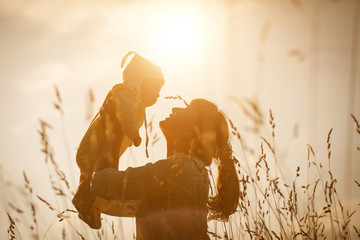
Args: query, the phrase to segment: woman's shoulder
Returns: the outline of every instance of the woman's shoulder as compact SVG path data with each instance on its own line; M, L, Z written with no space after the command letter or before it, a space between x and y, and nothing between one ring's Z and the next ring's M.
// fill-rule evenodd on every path
M171 156L170 155L170 159L174 159L172 160L177 161L184 163L185 164L194 164L200 168L203 169L205 168L205 165L202 160L189 154L181 153L177 153Z
M207 171L204 164L202 160L191 155L183 153L176 153L165 159L157 161L154 165L161 169L165 171L168 171L168 173L174 172L179 173L191 171L192 173L193 171L205 173Z
M150 172L152 173L148 175L157 180L164 188L173 192L185 192L190 193L196 190L200 182L205 185L208 183L208 176L207 171L204 164L201 160L194 157L190 155L181 153L178 153L171 156L166 159L160 160L152 164L148 164Z

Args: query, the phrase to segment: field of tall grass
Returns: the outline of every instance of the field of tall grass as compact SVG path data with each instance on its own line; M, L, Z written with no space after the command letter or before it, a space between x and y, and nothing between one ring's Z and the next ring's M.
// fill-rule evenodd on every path
M327 147L327 157L318 156L311 145L304 146L307 152L306 156L298 156L298 159L286 159L286 161L302 162L298 166L292 169L284 168L279 160L279 148L284 146L277 146L277 133L276 118L271 110L264 111L254 101L244 98L235 98L240 105L239 109L252 125L244 130L239 123L229 120L229 124L232 135L232 143L237 162L237 167L240 184L240 196L238 210L227 222L209 221L209 236L214 239L360 239L360 228L358 219L360 202L352 206L343 203L345 197L338 195L339 179L333 174L332 165L333 160L332 135L333 129L329 129L328 135L324 137ZM15 199L2 206L7 214L8 222L1 222L2 225L7 224L7 233L8 239L121 239L136 238L135 234L134 219L124 223L122 219L104 216L103 226L101 230L92 230L78 220L77 213L72 205L71 200L75 190L70 186L68 178L60 167L55 156L56 147L52 145L49 132L54 130L51 123L40 119L38 132L41 143L41 149L48 173L49 178L41 180L50 183L48 192L53 194L53 198L47 199L36 192L38 186L34 186L26 171L23 171L23 179L13 179L9 176L1 173L2 195L6 195L8 199ZM59 111L60 117L64 117L61 95L59 91L56 87L56 100L54 104L54 111ZM216 176L216 166L210 166L209 171L209 177L212 184L210 193L215 194L214 180ZM150 148L159 141L159 134L150 129ZM360 125L357 117L351 114L355 133L360 137ZM250 141L243 136L250 133L256 141ZM355 179L352 183L360 190L360 183ZM285 172L293 176L291 180L285 176ZM294 138L297 134L297 129L294 129ZM356 151L360 152L358 145Z

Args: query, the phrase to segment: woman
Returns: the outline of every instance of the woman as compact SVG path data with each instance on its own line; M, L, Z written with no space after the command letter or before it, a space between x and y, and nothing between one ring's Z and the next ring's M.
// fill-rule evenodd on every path
M150 163L144 166L135 168L130 167L124 171L118 171L114 169L106 169L101 172L93 174L91 190L98 196L107 199L117 200L118 208L115 213L113 206L103 212L111 215L136 217L137 239L209 239L207 232L207 217L209 211L209 219L215 219L226 221L230 215L236 211L239 198L239 183L229 141L229 133L227 123L224 116L213 103L203 99L195 99L185 108L174 108L169 117L159 123L167 142L167 159L158 161L154 165ZM219 159L217 186L217 194L213 197L208 198L209 188L209 181L206 166L209 166L214 158Z

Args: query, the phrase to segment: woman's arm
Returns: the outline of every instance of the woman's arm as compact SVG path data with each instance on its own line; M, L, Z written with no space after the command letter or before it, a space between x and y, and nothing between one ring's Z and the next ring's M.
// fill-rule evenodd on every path
M144 166L135 168L130 167L124 171L119 171L109 168L102 171L94 173L91 182L91 188L94 194L102 198L109 199L142 200L140 199L159 197L175 192L181 191L190 193L191 191L193 171L196 171L190 163L184 159L174 158L158 161L154 164L150 163Z
M102 205L101 212L108 215L120 217L136 217L139 207L139 203L141 203L137 200L105 200L107 201L105 205Z
M133 168L129 167L126 171L118 171L114 168L108 168L103 170L99 172L94 172L92 177L91 184L91 189L94 194L102 198L110 200L118 199L121 200L123 199L130 200L142 199L145 194L146 194L149 183L148 171L147 166L137 168Z

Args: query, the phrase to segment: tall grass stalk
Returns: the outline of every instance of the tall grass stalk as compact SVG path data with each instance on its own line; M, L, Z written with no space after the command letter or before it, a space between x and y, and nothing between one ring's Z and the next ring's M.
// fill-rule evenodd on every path
M330 129L326 139L327 149L327 157L319 157L310 144L303 146L307 153L303 158L305 169L299 166L286 170L294 175L290 180L285 178L283 168L277 160L278 152L280 148L276 141L274 114L270 111L269 119L270 127L264 124L265 120L259 106L254 102L248 99L236 99L242 102L244 113L255 126L245 128L241 128L229 119L230 129L233 137L231 141L237 160L236 165L240 186L240 198L237 212L231 216L228 223L224 222L209 224L208 234L213 239L349 239L360 236L360 227L352 224L354 218L358 217L357 209L350 211L343 205L342 200L337 191L338 180L331 170L332 152L337 150L331 146L331 137L334 130ZM23 235L30 234L33 239L51 239L55 237L65 239L71 238L84 239L126 239L120 219L118 227L104 215L103 228L98 231L92 230L78 220L77 213L70 202L74 191L69 183L65 174L60 168L55 159L54 148L50 141L49 132L53 130L52 125L41 119L39 133L41 145L41 149L49 173L50 189L55 196L56 205L37 193L26 173L23 173L24 183L20 190L26 193L25 198L18 198L24 194L10 188L6 194L25 202L23 207L14 202L9 202L6 207L9 221L9 227L7 231L9 239L21 239ZM153 127L153 118L148 125L151 138L150 147L154 146L159 139L160 133L156 133ZM211 181L210 194L215 195L217 191L215 184L215 177L211 168L208 172ZM244 130L259 140L253 146L249 145ZM356 116L350 115L355 124L355 130L360 138L360 126ZM41 216L45 211L52 216L51 221L46 221ZM355 180L354 182L360 191L360 183ZM22 234L21 229L28 229L28 233ZM47 210L39 210L39 203ZM38 226L45 226L44 232ZM18 215L23 221L16 220ZM24 221L26 215L30 221ZM135 229L133 229L133 238L135 238ZM1 179L2 183L9 181ZM304 174L305 182L301 179ZM26 228L17 228L21 225ZM360 145L356 148L360 151Z

